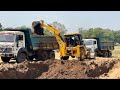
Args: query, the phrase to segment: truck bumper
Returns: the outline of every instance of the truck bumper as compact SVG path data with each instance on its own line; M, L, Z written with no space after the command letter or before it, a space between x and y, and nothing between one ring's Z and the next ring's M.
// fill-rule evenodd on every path
M9 54L4 53L0 54L1 57L14 57L14 54Z
M90 54L91 58L92 58L96 57L93 55L96 53L92 53Z

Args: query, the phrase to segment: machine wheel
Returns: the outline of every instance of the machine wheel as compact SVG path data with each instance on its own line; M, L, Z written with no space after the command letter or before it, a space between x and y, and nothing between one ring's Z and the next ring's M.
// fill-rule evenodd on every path
M110 54L107 56L112 57L112 52L110 50L108 54Z
M19 53L18 54L16 60L17 63L21 63L25 61L27 58L26 54L23 52Z
M55 60L53 59L55 59L55 55L54 51L51 51L49 54L49 59Z
M104 54L104 57L108 57L108 53L107 50Z
M83 61L85 58L85 53L83 48L81 48L80 51L80 57L77 58L81 61Z
M35 58L33 56L29 56L28 59L28 61L31 61Z
M69 58L69 56L65 56L61 58L64 60L68 60Z
M39 52L38 50L37 59L38 60L44 61L48 59L48 53L45 51Z
M1 60L6 63L10 61L11 58L7 57L1 57Z

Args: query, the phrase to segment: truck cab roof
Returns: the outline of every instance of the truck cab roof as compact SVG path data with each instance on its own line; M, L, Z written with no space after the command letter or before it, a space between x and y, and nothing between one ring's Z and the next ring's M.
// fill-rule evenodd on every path
M0 31L0 34L5 33L12 34L21 33L23 32L17 31Z
M82 39L84 40L88 40L95 41L97 39Z

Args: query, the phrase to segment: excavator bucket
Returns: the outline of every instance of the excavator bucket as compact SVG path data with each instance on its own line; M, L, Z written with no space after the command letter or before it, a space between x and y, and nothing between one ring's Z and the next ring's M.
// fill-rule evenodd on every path
M38 35L44 35L43 30L44 32L44 30L41 25L39 21L34 21L32 24L32 26L34 30L34 32Z

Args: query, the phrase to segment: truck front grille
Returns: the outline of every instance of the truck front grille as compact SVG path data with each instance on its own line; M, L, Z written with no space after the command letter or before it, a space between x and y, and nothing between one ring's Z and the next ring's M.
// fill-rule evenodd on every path
M10 53L12 50L12 48L0 48L0 53Z

